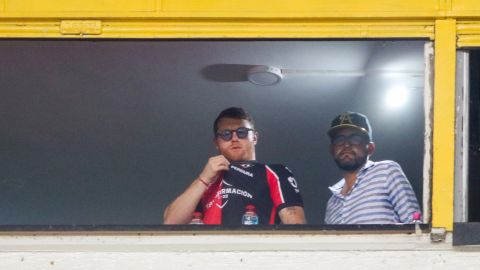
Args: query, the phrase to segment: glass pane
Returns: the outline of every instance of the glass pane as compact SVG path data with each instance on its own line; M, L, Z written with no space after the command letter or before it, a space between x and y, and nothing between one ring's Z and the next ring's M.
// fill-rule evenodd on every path
M212 142L212 124L218 113L229 106L241 106L248 110L255 120L260 135L257 147L257 158L260 162L285 164L294 172L303 196L308 222L322 225L327 201L331 194L328 188L342 177L329 153L329 140L326 134L332 119L341 112L348 110L361 112L370 118L377 148L372 160L390 159L399 162L410 180L421 205L424 138L424 40L310 41L290 40L276 41L209 40L116 41L30 40L1 40L0 45L1 124L0 143L0 224L55 225L96 224L116 225L161 224L164 207L196 178L209 157L217 154ZM255 65L270 65L282 69L283 79L273 86L258 86L247 81L246 71ZM403 91L406 96L385 100L391 91Z
M470 50L470 72L469 70L470 78L470 118L469 128L470 132L469 143L469 194L468 196L469 200L468 213L469 217L468 221L472 222L476 222L480 221L480 191L478 187L480 186L480 161L480 50Z

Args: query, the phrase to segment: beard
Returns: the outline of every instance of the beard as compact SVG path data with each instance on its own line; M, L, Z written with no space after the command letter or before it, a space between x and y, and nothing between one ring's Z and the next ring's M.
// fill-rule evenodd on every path
M341 170L351 172L351 171L355 171L361 168L366 162L368 158L368 155L363 155L359 156L355 156L355 158L350 160L342 160L336 156L334 160L337 165Z

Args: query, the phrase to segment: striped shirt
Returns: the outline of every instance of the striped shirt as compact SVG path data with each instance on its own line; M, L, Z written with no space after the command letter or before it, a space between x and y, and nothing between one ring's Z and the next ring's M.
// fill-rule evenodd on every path
M393 161L386 160L378 162L368 161L362 169L357 173L357 179L349 192L346 196L341 195L341 191L345 183L345 179L340 180L338 183L329 188L333 194L328 202L325 219L325 224L388 224L409 223L413 222L413 214L416 212L420 213L420 209L414 192L408 180L404 174L399 164Z

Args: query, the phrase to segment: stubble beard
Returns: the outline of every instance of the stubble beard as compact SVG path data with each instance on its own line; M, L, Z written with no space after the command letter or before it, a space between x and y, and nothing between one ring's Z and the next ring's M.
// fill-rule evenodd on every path
M341 170L349 172L355 171L361 168L366 162L368 158L368 156L366 155L361 155L363 156L358 156L351 160L345 161L340 160L339 158L335 158L334 160L337 165Z
M241 150L243 151L238 152L234 153L236 152L223 153L224 157L225 155L227 159L232 162L239 161L244 161L255 160L255 158L254 149L245 149L245 148Z

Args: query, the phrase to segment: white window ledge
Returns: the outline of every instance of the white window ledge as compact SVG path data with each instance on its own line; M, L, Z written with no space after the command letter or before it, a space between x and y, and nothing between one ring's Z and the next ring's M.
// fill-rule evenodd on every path
M296 235L288 234L273 235L263 234L228 234L224 233L220 234L161 234L153 233L149 234L144 232L137 234L118 235L97 233L77 235L60 234L0 235L0 252L10 252L27 251L40 252L44 251L55 252L148 252L179 252L254 251L331 251L366 250L374 251L379 250L452 250L452 237L450 233L444 242L432 243L428 233L417 234L341 234L337 235L331 234L300 234Z

